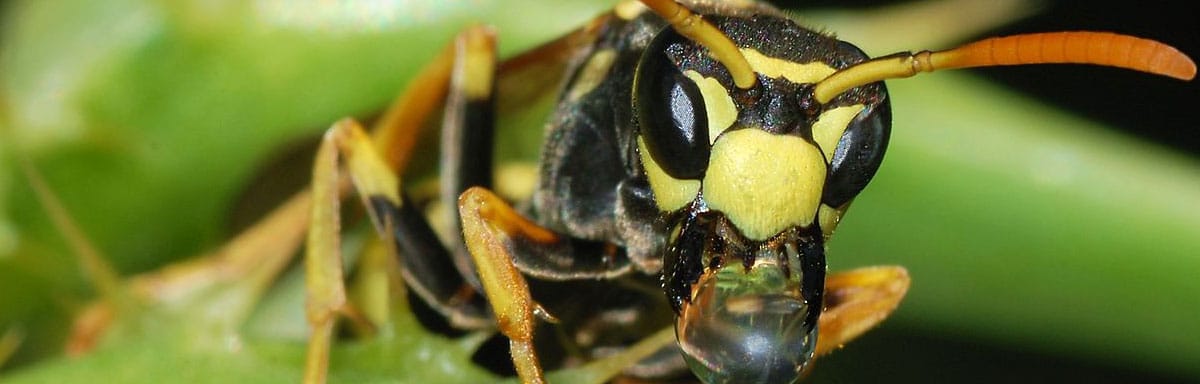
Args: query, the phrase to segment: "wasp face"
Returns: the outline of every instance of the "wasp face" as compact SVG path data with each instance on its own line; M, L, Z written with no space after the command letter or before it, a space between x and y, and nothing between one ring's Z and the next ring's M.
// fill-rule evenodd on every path
M668 28L659 33L647 47L636 71L633 100L637 118L639 156L659 208L674 223L664 261L664 289L679 315L676 324L677 339L692 370L707 382L785 382L797 379L807 370L815 347L825 274L824 243L852 198L860 192L879 167L890 130L890 112L883 84L872 84L853 89L824 104L814 101L812 85L837 70L868 58L852 45L812 32L780 17L755 16L751 18L714 17L710 20L736 43L757 74L757 85L746 90L735 87L729 73L700 47Z

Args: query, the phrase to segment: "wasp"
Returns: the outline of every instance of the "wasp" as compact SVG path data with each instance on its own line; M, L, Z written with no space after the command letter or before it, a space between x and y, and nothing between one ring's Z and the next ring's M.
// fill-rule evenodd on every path
M344 168L410 289L457 328L498 328L509 340L511 360L523 382L541 382L547 344L534 337L539 318L557 325L563 352L595 357L663 329L673 329L676 342L628 369L638 376L665 376L687 369L704 382L795 382L807 374L814 358L850 341L894 311L910 282L902 267L872 267L828 275L825 246L856 196L868 185L883 161L891 129L890 99L884 81L937 70L987 66L1062 63L1109 65L1182 79L1194 78L1195 63L1174 48L1146 39L1100 32L1057 32L988 39L945 51L894 54L872 59L854 45L801 26L769 5L753 2L644 0L623 2L571 34L507 61L497 60L495 34L485 27L468 28L424 71L382 119L384 129L369 134L353 120L340 121L327 131L316 157L307 261L310 323L313 327L307 379L321 381L335 316L346 304L337 239L339 175ZM497 83L516 78L529 88L557 84L561 92L546 123L538 174L528 195L509 200L492 191L503 181L492 178ZM433 105L443 102L439 199L457 207L443 213L452 241L442 242L421 202L408 195L401 180L410 158L417 153L415 131L435 114Z

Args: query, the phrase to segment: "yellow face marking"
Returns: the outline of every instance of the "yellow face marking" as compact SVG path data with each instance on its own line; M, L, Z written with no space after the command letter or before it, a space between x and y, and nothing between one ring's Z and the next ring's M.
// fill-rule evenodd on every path
M830 162L836 150L839 141L853 118L859 114L865 107L861 104L845 106L826 111L822 113L812 127L813 136L814 140L824 152L826 161Z
M738 112L734 103L727 90L719 81L714 78L705 77L694 70L688 70L683 73L697 85L701 93L707 114L710 146L722 132L731 126L736 120Z
M638 143L639 155L646 173L649 184L654 195L656 203L661 211L668 212L678 210L694 200L699 191L701 183L699 180L684 180L676 179L667 174L653 159L647 149L641 135L637 139Z
M794 83L815 83L831 75L835 69L821 62L802 64L782 59L767 56L752 48L741 48L740 50L747 60L754 71L769 77L776 78L782 77Z
M780 232L789 227L810 225L817 214L826 174L826 163L819 149L811 143L799 137L773 134L757 129L750 128L727 132L713 145L708 169L703 183L704 197L709 207L722 212L750 239L763 240Z
M571 101L576 101L596 88L607 75L616 57L616 52L611 49L604 49L594 53L581 68L575 81L568 92L568 99Z

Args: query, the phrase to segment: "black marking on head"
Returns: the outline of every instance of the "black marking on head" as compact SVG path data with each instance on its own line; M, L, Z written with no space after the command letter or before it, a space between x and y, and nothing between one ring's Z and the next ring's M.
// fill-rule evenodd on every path
M826 264L823 235L818 225L814 225L801 230L801 235L796 243L801 262L802 286L801 293L812 310L808 313L805 326L809 328L816 326L822 311L826 272Z
M677 314L682 310L683 304L691 300L691 286L698 281L705 269L705 264L703 258L705 249L712 234L711 218L705 213L694 210L686 210L685 216L680 224L681 228L678 236L666 252L664 260L663 280L664 288L668 300Z
M774 79L758 74L758 85L749 89L740 89L735 86L727 70L704 50L694 45L681 45L676 56L681 71L694 70L703 76L716 79L729 91L740 112L735 127L761 127L771 132L786 133L805 133L821 112L838 107L857 104L871 105L880 102L879 94L884 91L881 84L869 84L847 91L823 106L811 100L811 84L795 84L783 79ZM868 59L867 55L851 44L801 26L789 19L777 15L757 14L747 17L705 15L708 19L734 41L737 46L756 50L766 56L799 64L822 63L836 69L845 68Z
M753 121L757 123L756 127L774 134L794 134L812 140L811 124L817 119L813 111L800 108L803 104L804 86L781 78L777 79L759 75L759 80L754 92L735 90L733 94L739 109L739 121Z

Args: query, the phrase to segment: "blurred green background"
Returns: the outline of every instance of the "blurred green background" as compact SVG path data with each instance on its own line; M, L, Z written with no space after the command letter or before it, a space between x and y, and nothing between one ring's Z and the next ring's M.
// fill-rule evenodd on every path
M844 350L818 362L815 382L951 381L990 382L1200 382L1200 239L1200 137L1193 128L1200 119L1200 85L1100 68L1043 66L964 71L889 82L895 110L893 146L876 180L858 200L831 244L830 263L834 270L874 264L905 264L914 276L913 289L893 319ZM409 1L348 4L313 1L59 1L10 1L3 4L0 39L0 332L19 328L24 340L0 373L46 369L36 363L58 353L71 314L93 297L59 234L50 225L15 164L23 156L39 167L81 226L124 275L139 273L213 248L230 236L244 212L262 170L341 116L371 116L467 22L484 21L497 26L503 53L512 54L571 29L612 3L607 1ZM937 16L881 17L899 1L804 2L803 21L850 39L872 55L945 46L976 36L1065 29L1103 29L1158 38L1198 57L1200 16L1184 1L1151 4L964 1L970 6ZM972 32L963 25L988 26L997 15L1026 14L1019 22Z

